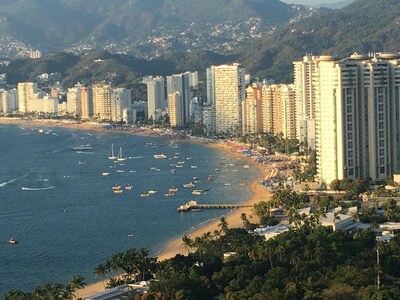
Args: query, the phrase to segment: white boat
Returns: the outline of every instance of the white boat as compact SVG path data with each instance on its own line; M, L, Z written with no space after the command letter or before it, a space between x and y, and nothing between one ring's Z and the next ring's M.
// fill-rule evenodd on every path
M124 161L128 158L124 157L123 158L122 151L122 147L120 147L117 159L117 161Z
M120 185L116 185L111 188L114 190L120 190L121 188L121 186Z
M126 171L118 169L117 172L120 173L124 173Z
M125 186L125 189L128 190L132 190L133 188L133 186L132 185L129 185Z
M119 189L118 189L114 190L115 195L116 194L119 194L123 193L123 190Z
M178 191L178 188L169 188L169 191L170 193L174 193Z
M93 149L92 145L91 147L90 144L86 144L84 145L80 145L73 147L73 150L76 151L88 151Z
M158 192L154 190L150 190L149 189L148 194L155 194Z
M133 234L128 234L128 238L132 238L133 236Z
M191 165L192 170L193 169L197 169L199 167L195 165Z
M153 155L153 157L159 159L163 159L167 158L167 156L163 154L157 154Z
M142 197L149 197L150 194L148 193L143 193L139 195Z
M102 175L105 176L109 176L111 174L108 172L103 172Z
M10 244L18 244L18 240L17 240L13 238L9 239L7 242Z
M194 195L201 195L205 192L203 190L197 189L195 190L193 190L192 193Z
M244 165L243 168L245 169L249 169L251 167L248 165Z
M110 153L108 157L110 160L114 160L118 158L118 157L114 155L114 150L113 143L111 146Z
M174 195L174 193L166 193L165 196L168 197L173 197Z
M195 187L195 186L191 181L190 183L184 184L183 185L184 188L190 189Z

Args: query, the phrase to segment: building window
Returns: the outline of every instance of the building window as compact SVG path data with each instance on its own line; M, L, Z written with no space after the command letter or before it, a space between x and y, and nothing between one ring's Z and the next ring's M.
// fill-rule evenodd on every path
M384 149L379 149L379 154L380 156L384 156Z
M379 147L384 147L384 140L379 140Z
M383 104L379 104L378 107L378 111L381 112L383 111Z
M379 131L379 138L382 138L380 139L384 138L384 132L383 131Z
M353 136L351 132L347 134L347 136L348 140L352 140Z
M354 163L354 161L352 160L348 160L348 165L349 167L353 167Z
M348 151L348 158L353 158L353 151Z
M353 143L352 142L348 142L348 148L351 149L353 148Z
M352 106L347 106L347 113L351 114L352 112Z
M379 122L378 126L380 126L377 128L382 129L384 128L384 123L383 122Z
M383 174L385 173L385 167L380 167L380 173Z
M379 113L378 116L378 120L382 121L383 119L383 113Z
M384 158L380 158L379 161L380 163L378 164L383 165L385 164L385 159Z
M348 170L348 174L349 176L353 176L354 175L354 171L352 168Z
M352 122L352 116L351 115L347 115L347 122Z
M347 129L348 131L352 131L352 124L347 124Z

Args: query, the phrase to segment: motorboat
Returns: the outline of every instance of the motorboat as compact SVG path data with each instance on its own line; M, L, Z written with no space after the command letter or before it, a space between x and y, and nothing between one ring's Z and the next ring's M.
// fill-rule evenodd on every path
M17 240L13 238L9 239L7 242L10 244L18 244L18 240Z
M119 194L123 193L123 190L119 189L118 189L114 190L115 195L116 194Z
M154 158L159 159L163 159L167 158L167 156L163 154L157 154L153 155Z
M154 190L150 190L149 189L148 194L155 194L158 192Z
M120 190L121 188L121 186L119 185L115 185L111 188L114 190Z
M73 150L76 151L88 151L93 150L93 147L89 144L83 144L85 145L80 145L73 147Z
M174 195L174 193L166 193L165 196L168 197L173 197Z
M104 172L103 171L102 176L108 176L111 174L108 172Z
M142 197L149 197L150 194L148 193L143 193L139 195Z
M191 181L190 183L184 184L183 185L184 188L190 189L195 187L195 186Z
M133 188L133 186L132 185L129 185L125 186L125 189L128 190L132 190Z
M178 188L169 188L169 191L170 193L174 193L178 191Z

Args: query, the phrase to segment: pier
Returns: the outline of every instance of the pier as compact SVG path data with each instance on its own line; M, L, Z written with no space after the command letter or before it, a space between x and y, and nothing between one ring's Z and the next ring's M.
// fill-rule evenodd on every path
M191 200L184 205L180 205L177 209L178 212L187 212L196 209L232 209L237 208L252 207L252 205L232 204L198 204L197 201Z

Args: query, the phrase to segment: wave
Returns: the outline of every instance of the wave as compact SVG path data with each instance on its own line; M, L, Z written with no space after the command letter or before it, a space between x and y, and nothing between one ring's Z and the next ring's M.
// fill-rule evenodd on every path
M130 159L140 159L144 157L142 156L136 156L132 157L127 157Z
M37 191L48 190L53 189L56 187L54 186L50 186L48 187L39 188L25 187L21 187L21 190L28 191Z
M76 151L76 153L81 154L90 154L90 155L94 154L94 152L82 151Z

